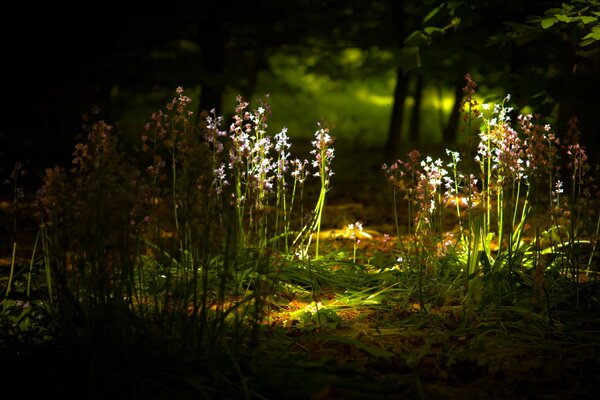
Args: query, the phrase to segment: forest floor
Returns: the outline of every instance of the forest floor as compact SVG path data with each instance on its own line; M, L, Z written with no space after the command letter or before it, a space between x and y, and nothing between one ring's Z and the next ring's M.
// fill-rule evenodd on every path
M548 322L548 316L529 313L514 305L496 304L483 309L471 309L451 300L429 305L425 311L417 300L407 303L376 302L348 307L338 304L334 316L318 326L300 323L292 316L315 307L314 296L274 296L254 358L234 362L235 371L228 371L222 381L236 387L239 391L208 392L207 398L302 399L320 400L335 399L597 399L600 388L600 316L587 310L568 310ZM353 145L338 148L334 165L333 189L328 194L323 224L324 235L330 234L329 249L351 252L352 244L342 235L347 225L359 221L371 235L358 249L362 254L386 251L385 234L396 236L387 181L381 169L381 149L374 146ZM41 398L55 390L68 398L78 394L99 397L72 381L81 376L80 365L55 368L70 357L47 349L33 358L25 357L3 365L0 374L8 389L22 398ZM184 366L140 373L134 359L115 367L108 380L93 383L107 390L114 382L130 373L152 385L157 380L171 381L169 388L150 398L200 398L203 383L190 378L192 370L212 376L207 365L183 371ZM26 244L35 239L36 221L18 221L25 228L14 241ZM318 297L324 305L339 302L339 288L323 288ZM4 276L10 265L10 247L4 239L0 261L0 275ZM3 203L1 210L6 233L11 230L10 203ZM18 248L18 262L26 265L28 252Z
M394 304L354 307L336 311L341 320L335 328L313 331L292 328L288 335L298 335L293 351L304 359L305 369L294 378L304 390L286 392L285 388L276 386L284 398L339 399L398 399L402 398L443 399L596 399L600 388L600 316L594 313L590 317L585 313L564 313L565 319L548 323L527 313L519 314L519 310L506 305L498 304L483 312L450 302L422 310L418 301L408 304ZM389 185L382 169L382 149L374 146L353 146L338 149L334 166L336 173L332 179L333 187L328 195L324 225L334 236L349 224L359 221L374 235L359 247L359 251L375 253L385 251L384 234L396 237ZM289 311L309 307L308 300L301 302L296 299L283 308L283 314L273 316L279 324L289 317ZM445 148L422 146L421 154L443 157ZM335 249L344 248L349 251L352 243L343 240L329 244ZM448 230L456 229L456 219L449 218L446 225ZM407 219L405 214L400 216L401 222ZM335 293L328 296L334 301ZM399 156L406 161L406 154Z

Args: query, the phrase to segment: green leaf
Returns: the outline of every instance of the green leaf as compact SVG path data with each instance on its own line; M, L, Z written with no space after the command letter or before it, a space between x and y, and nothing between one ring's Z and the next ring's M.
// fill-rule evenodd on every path
M419 46L426 45L430 44L431 40L430 37L420 30L415 30L406 38L404 42L405 46Z
M554 25L557 21L558 22L556 18L554 17L548 17L550 18L546 18L542 19L541 24L541 25L543 29L547 29Z
M445 4L443 3L438 7L437 7L432 10L424 17L423 21L424 25L426 23L436 15Z
M555 16L559 21L567 23L573 21L573 18L566 15L560 14L556 14Z
M445 33L444 30L436 27L429 26L424 28L424 32L428 35L434 36L432 35L436 34L441 34L443 35Z
M585 24L586 24L597 21L598 19L597 17L585 16L580 16L579 19Z
M596 40L600 40L600 32L591 32L582 38L582 40L584 40L588 39L593 41Z
M582 39L579 43L579 45L584 47L595 43L599 41L600 41L600 35L591 33L582 38Z
M581 42L580 43L581 46L586 46L600 40L600 26L593 26L592 31L582 38Z
M566 3L562 3L562 8L568 12L572 11L573 7L573 5Z
M407 47L403 47L399 52L399 64L403 71L407 72L421 66L420 57L420 52L418 46L411 46Z

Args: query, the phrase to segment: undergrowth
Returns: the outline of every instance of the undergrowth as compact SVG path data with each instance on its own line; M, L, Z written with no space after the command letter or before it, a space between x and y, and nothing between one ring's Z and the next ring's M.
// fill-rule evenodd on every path
M265 100L254 110L240 96L230 125L212 112L201 115L199 125L189 108L191 100L179 87L174 99L150 117L140 141L140 156L125 154L112 127L92 114L85 121L87 140L74 148L72 166L48 169L36 199L38 232L26 263L15 255L24 244L13 241L7 267L3 269L1 309L3 377L11 380L7 391L20 392L32 375L37 385L30 392L32 398L51 393L72 397L84 392L95 398L117 393L126 398L380 398L395 395L411 398L464 398L477 391L484 398L520 398L547 393L588 395L593 389L600 342L591 334L598 331L599 288L596 246L600 221L593 178L575 121L561 141L538 116L517 116L515 124L509 95L498 105L478 105L473 96L477 85L468 76L463 110L466 124L478 146L464 155L447 149L447 159L433 159L414 152L383 169L388 178L395 232L382 233L366 230L360 220L336 231L321 228L334 175L334 139L325 123L317 125L310 160L293 158L286 128L271 137L267 124L271 109ZM14 190L14 214L21 201L22 168L18 165L9 180ZM58 362L68 366L58 374L51 367ZM552 369L568 362L575 364L571 369Z

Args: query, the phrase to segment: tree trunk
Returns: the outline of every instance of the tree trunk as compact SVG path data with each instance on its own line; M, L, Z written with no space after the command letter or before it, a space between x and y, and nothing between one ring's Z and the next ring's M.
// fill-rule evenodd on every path
M442 138L444 143L452 143L456 142L458 125L460 114L461 103L463 98L463 88L464 80L461 76L461 78L455 86L454 99L454 103L449 117L448 122L443 132L443 136Z
M408 89L409 78L408 74L404 74L402 68L398 67L397 70L397 80L394 92L394 99L391 118L386 143L384 149L384 158L387 162L397 155L398 148L400 144L403 130L404 110L405 101Z
M269 67L266 60L266 51L263 47L258 49L252 50L244 55L246 59L245 66L245 77L240 88L242 97L247 101L251 101L255 93L256 86L258 81L259 72ZM265 95L262 93L257 94L260 96Z
M417 80L414 95L414 103L412 108L410 120L409 137L409 141L412 143L418 143L420 138L421 116L421 108L422 100L424 89L424 78L420 73L417 77Z

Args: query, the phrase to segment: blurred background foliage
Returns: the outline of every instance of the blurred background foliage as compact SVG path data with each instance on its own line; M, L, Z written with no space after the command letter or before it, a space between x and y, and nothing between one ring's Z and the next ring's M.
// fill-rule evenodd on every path
M268 95L273 111L271 126L274 132L286 125L292 138L307 138L314 133L317 121L325 120L339 139L381 147L382 161L399 156L406 148L434 144L460 143L464 138L458 109L467 72L479 83L480 102L497 102L509 92L520 111L542 114L562 134L571 116L577 116L589 150L593 151L600 127L596 96L600 88L600 3L594 0L553 1L487 0L417 0L303 0L288 2L270 0L242 3L227 1L135 2L96 1L40 5L33 9L22 3L1 17L3 54L0 99L0 154L5 175L18 160L37 170L69 159L73 144L82 139L81 116L97 105L103 118L117 125L127 146L139 146L138 138L151 113L165 104L179 85L185 88L198 112L215 108L219 114L232 115L236 94L255 101Z

